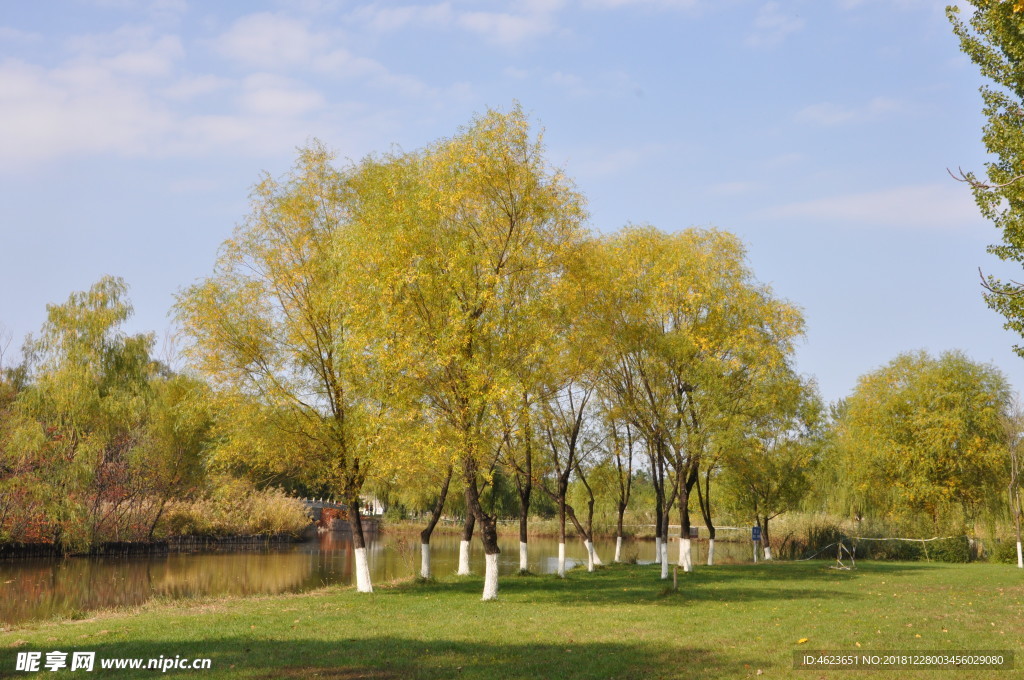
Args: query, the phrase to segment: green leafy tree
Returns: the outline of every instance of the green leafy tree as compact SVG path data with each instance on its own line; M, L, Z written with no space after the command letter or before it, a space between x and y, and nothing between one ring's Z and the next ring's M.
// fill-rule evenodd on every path
M1003 420L1012 398L1005 376L991 365L973 362L960 352L945 352L936 359L924 352L901 354L885 366L861 377L838 416L833 455L842 478L853 487L851 512L858 515L884 517L907 521L923 518L932 528L970 529L980 512L1004 493L1007 456Z
M32 481L34 499L39 501L52 532L50 538L63 549L84 549L102 540L132 538L128 510L144 501L145 490L132 479L130 455L143 434L151 393L149 381L156 367L150 359L153 338L152 334L126 335L120 328L132 315L124 280L107 276L86 291L73 293L64 304L48 305L46 321L38 338L26 341L25 350L31 383L17 395L18 427L8 440L8 461L16 460L22 474Z
M135 484L143 487L149 516L147 537L151 539L168 503L189 496L202 485L205 470L204 463L212 444L211 435L214 419L212 404L213 400L207 385L198 379L182 375L173 375L152 380L153 394L141 440L128 455L130 473Z
M764 384L756 411L748 421L743 437L729 442L729 448L723 455L722 465L725 487L732 506L741 514L751 518L761 529L765 559L772 559L770 521L781 514L797 508L810 489L821 443L823 406L813 383L798 378L787 368L777 373L774 381Z
M986 179L981 179L971 172L962 177L972 186L976 201L983 215L992 221L1002 233L1002 243L988 247L989 252L1006 261L1024 264L1024 3L1001 0L971 0L972 12L966 22L961 17L960 8L952 5L946 10L962 49L990 82L982 87L983 111L986 118L982 137L986 150L995 158L986 164ZM985 283L987 304L1005 318L1005 327L1024 336L1024 292L1019 282L1002 280L989 276ZM1024 346L1017 345L1014 350L1024 357Z

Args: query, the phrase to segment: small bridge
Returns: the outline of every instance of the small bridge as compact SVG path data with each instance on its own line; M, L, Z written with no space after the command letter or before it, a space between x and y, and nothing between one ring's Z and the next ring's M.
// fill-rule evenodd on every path
M350 531L348 520L349 507L332 499L324 498L314 499L306 498L299 499L311 512L312 518L315 524L325 529L339 531ZM376 531L378 524L377 518L362 514L361 519L364 529L371 531ZM331 510L336 511L327 513L327 518L324 517L324 510Z

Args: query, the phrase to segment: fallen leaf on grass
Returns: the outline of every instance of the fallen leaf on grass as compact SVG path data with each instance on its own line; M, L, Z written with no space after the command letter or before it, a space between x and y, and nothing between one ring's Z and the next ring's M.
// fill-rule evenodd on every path
M809 639L805 637L806 638L800 638L797 642L797 644L803 644L807 642L808 642Z

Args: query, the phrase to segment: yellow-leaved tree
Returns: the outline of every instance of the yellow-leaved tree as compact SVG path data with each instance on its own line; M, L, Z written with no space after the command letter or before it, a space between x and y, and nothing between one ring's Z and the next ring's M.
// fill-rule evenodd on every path
M552 290L573 250L583 237L584 201L567 178L546 163L540 138L531 133L528 119L518 106L506 113L490 110L453 135L418 152L365 160L352 187L358 199L353 219L360 224L367 268L372 270L382 310L378 320L381 336L374 352L396 389L417 395L414 400L428 408L451 435L468 511L478 523L486 561L483 599L497 598L497 538L495 517L485 511L480 501L481 486L503 440L502 414L521 409L524 389L519 374L545 352L554 300Z
M291 173L280 181L266 176L252 190L252 212L223 245L213 275L181 292L176 303L177 317L190 342L185 351L195 365L221 392L225 409L235 405L236 434L262 469L297 475L343 499L348 508L354 546L357 587L360 592L372 592L360 508L360 495L375 458L385 448L389 432L402 420L389 411L371 351L374 310L372 286L367 285L350 216L348 175L331 167L331 155L318 144L302 150ZM260 449L258 432L273 432L275 445ZM246 455L245 447L229 445L222 447L226 455Z
M712 443L734 428L757 385L774 369L785 364L804 325L799 310L773 296L769 288L757 282L746 262L743 243L733 235L719 230L691 229L669 235L651 227L629 227L607 238L600 268L604 280L598 287L599 322L607 329L607 356L601 367L603 389L615 412L638 429L650 450L662 542L659 548L663 578L667 578L667 529L671 506L677 501L681 528L679 565L691 570L689 497Z

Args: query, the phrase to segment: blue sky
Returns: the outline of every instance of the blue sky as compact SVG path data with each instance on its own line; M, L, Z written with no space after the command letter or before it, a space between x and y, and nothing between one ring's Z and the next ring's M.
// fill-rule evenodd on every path
M1024 387L1024 361L1011 352L1016 339L982 302L976 269L1018 279L1024 276L984 252L999 234L978 216L968 189L949 178L945 168L981 169L979 76L953 38L940 3L932 0L570 0L394 2L314 0L210 3L185 0L74 0L40 3L0 0L0 322L13 337L7 358L45 318L45 307L111 273L126 278L136 310L131 329L168 333L175 291L210 272L218 246L247 212L249 188L264 170L278 176L289 168L296 147L317 136L345 160L397 146L410 150L450 134L486 107L506 108L517 99L543 129L550 161L564 168L588 197L593 229L610 232L628 222L653 224L666 231L708 225L736 232L748 245L750 262L759 278L805 310L808 332L799 352L799 370L817 377L825 398L838 399L853 389L857 376L910 349L956 349L1002 368L1016 389Z

